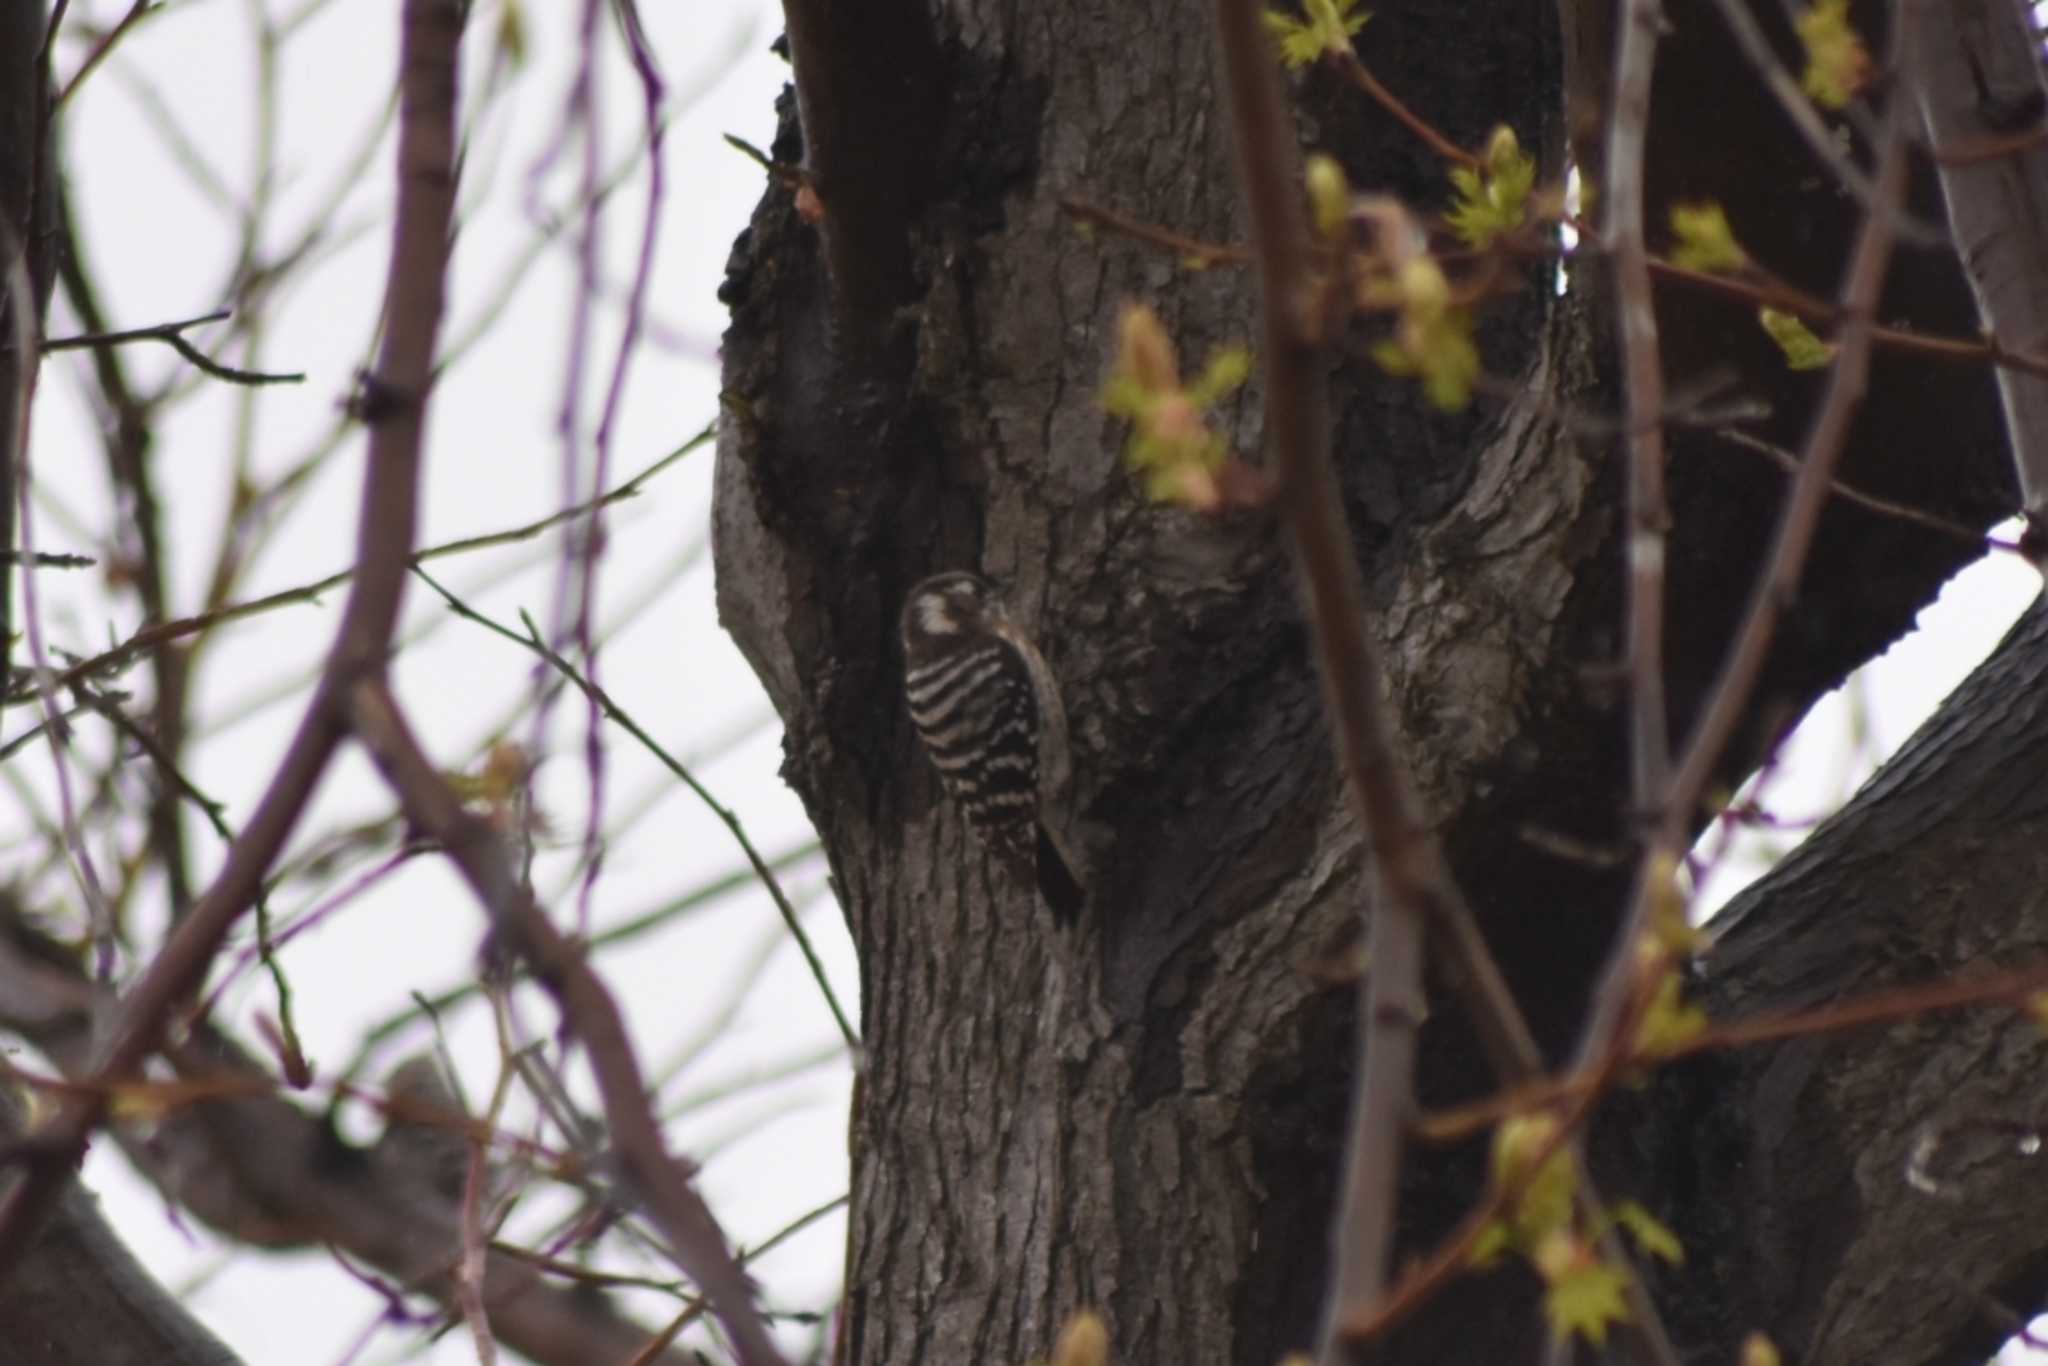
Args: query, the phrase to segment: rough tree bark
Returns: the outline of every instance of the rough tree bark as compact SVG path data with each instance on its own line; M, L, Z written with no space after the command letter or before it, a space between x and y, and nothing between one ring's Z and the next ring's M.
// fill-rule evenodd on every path
M1152 302L1192 356L1255 331L1249 279L1224 268L1194 274L1134 242L1077 234L1059 206L1070 195L1213 242L1244 237L1201 6L892 2L865 28L823 0L786 0L796 80L775 155L807 163L823 216L812 223L772 189L734 254L715 529L721 611L788 723L787 773L823 834L861 961L866 1068L855 1118L845 1361L1016 1361L1044 1351L1067 1312L1101 1306L1120 1362L1269 1362L1312 1339L1349 1075L1352 995L1327 981L1355 934L1367 855L1344 807L1276 528L1255 513L1211 520L1147 504L1118 467L1120 433L1096 402L1122 299ZM1538 268L1524 297L1491 312L1483 350L1516 394L1446 419L1364 363L1340 365L1331 382L1348 511L1423 794L1515 988L1553 1054L1567 1049L1627 882L1626 865L1563 851L1622 847L1631 825L1618 689L1620 484L1613 428L1560 416L1618 411L1603 288L1590 267L1561 300ZM1887 1167L1854 1189L1861 1140L1757 1055L1677 1072L1607 1127L1615 1187L1673 1219L1693 1258L1659 1290L1696 1361L1726 1361L1752 1327L1817 1360L1864 1360L1838 1344L1911 1341L1909 1360L1962 1360L1993 1281L2024 1309L2039 1299L2018 1258L1972 1268L1948 1303L1872 1293L1876 1203L1922 1201ZM893 619L906 589L928 571L971 566L1004 583L1063 680L1098 880L1084 928L1063 939L1029 900L994 885L916 753L900 701ZM1653 105L1648 221L1679 199L1720 199L1753 255L1801 286L1830 295L1861 209L1809 155L1706 4L1670 4ZM1361 51L1387 85L1468 147L1508 122L1558 175L1567 143L1589 149L1611 60L1608 5L1441 0L1378 6ZM1818 694L1898 635L1972 546L1839 502L1828 514L1730 776ZM1673 734L1687 733L1738 618L1785 476L1704 425L1672 425L1669 688ZM1841 477L1868 491L1980 527L2014 505L1991 379L1981 369L1881 354ZM1746 302L1660 290L1670 389L1768 407L1750 431L1796 449L1822 381L1787 371ZM1801 1000L1884 980L1880 942L1829 917L1884 931L1904 889L1888 880L1781 924L1768 955L1744 953L1752 916L1707 971L1723 1008L1786 999L1765 965L1808 965ZM1537 1361L1545 1345L1525 1282L1510 1272L1460 1282L1386 1344L1386 1361ZM1303 144L1339 154L1357 185L1440 206L1441 169L1365 99L1319 69L1298 82ZM1975 331L1969 296L1948 253L1913 250L1894 263L1880 316L1955 336ZM1402 1247L1422 1250L1477 1194L1477 1151L1421 1153L1404 1185ZM1980 859L1918 923L1914 968L1936 976L1982 943L1965 925L1999 868ZM1423 1032L1422 1099L1439 1105L1488 1090L1478 1052L1447 1008ZM1932 764L1921 793L1954 818L1991 766ZM1898 826L1846 823L1831 866L1848 873L1895 846ZM1239 449L1259 449L1257 386L1233 413ZM1790 53L1782 8L1764 0L1756 16ZM1905 1029L1924 1043L1956 1022L1944 1016ZM1797 1142L1796 1169L1758 1160ZM1856 17L1883 51L1877 10Z
M1705 1351L1734 1322L1766 1325L1806 1363L1981 1363L2042 1304L2048 1276L2042 1231L2048 1211L2035 1153L2048 1117L2038 1083L2048 1052L2039 1024L2005 1005L1943 1012L1731 1054L1677 1070L1644 1100L1634 1139L1691 1246L1711 1254L1671 1287L1689 1339ZM2048 936L2048 807L2038 777L2048 759L2048 608L2039 600L1996 651L1846 809L1729 909L1710 963L1708 1006L1720 1018L1809 1009L1898 989L2039 968Z

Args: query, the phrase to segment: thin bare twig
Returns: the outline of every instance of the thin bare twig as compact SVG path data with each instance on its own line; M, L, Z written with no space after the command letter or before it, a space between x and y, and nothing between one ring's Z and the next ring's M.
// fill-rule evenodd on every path
M1948 234L1913 217L1902 204L1883 204L1870 177L1857 166L1844 145L1835 136L1779 58L1750 9L1742 0L1714 0L1715 7L1754 71L1810 150L1869 212L1893 213L1899 239L1917 246L1948 247Z
M45 734L51 723L48 719L38 721L24 732L0 744L0 763L9 759ZM90 709L87 704L78 703L61 713L57 724L66 723Z
M592 949L611 947L668 925L684 913L709 905L758 881L751 867L736 870L598 932L591 940ZM483 990L483 985L473 979L431 994L414 993L413 1004L394 1012L364 1031L356 1056L343 1070L344 1079L359 1074L367 1066L372 1052L393 1040L417 1020L460 1003ZM817 855L821 846L813 838L767 860L771 870L786 872Z
M1930 335L1894 326L1872 325L1872 342L1887 349L1946 361L1988 365L2033 376L2048 376L2048 358L2034 352L2013 350L1994 337L1970 339ZM1778 281L1763 282L1690 269L1652 256L1649 263L1651 273L1657 277L1788 311L1810 321L1838 327L1848 321L1839 306Z
M1327 59L1348 79L1382 107L1442 159L1457 165L1477 168L1480 164L1479 158L1454 142L1414 112L1377 79L1352 51L1326 53Z
M60 816L69 865L90 916L97 960L103 976L111 974L115 932L111 908L79 822L70 769L69 736L45 646L36 575L21 575L22 627L33 667L32 684L41 704L58 791ZM30 402L40 358L35 290L29 274L27 252L10 230L0 230L0 311L11 320L14 335L8 340L19 365L18 389L13 404L0 406L18 416L18 424L1 438L9 465L16 529L24 556L34 559L33 480L29 442Z
M79 569L95 567L99 562L94 557L72 553L19 551L11 550L0 551L0 562L19 567Z
M485 1302L490 1245L484 1226L484 1207L492 1180L488 1135L499 1127L517 1072L510 1062L512 1040L503 1033L501 1016L500 1048L501 1064L490 1102L476 1127L469 1132L462 1194L459 1205L460 1249L455 1275L456 1297L473 1340L480 1366L496 1366L496 1347Z
M746 1366L779 1366L783 1359L762 1322L752 1283L735 1260L715 1217L693 1186L694 1166L670 1155L649 1108L642 1075L615 1002L588 963L583 948L557 930L514 877L512 852L490 822L465 809L437 768L420 749L382 678L365 677L351 688L351 714L358 734L417 826L435 835L482 901L506 942L522 955L584 1043L610 1126L619 1174L626 1188L665 1234L670 1251L705 1292Z
M1689 842L1692 819L1744 712L1782 617L1792 601L1867 379L1874 313L1894 238L1892 214L1872 213L1865 220L1843 287L1843 310L1849 320L1843 329L1830 383L1783 507L1769 559L1754 588L1740 631L1704 708L1702 718L1661 801L1657 824L1633 900L1602 974L1574 1064L1579 1070L1611 1076L1617 1059L1629 1053L1630 1022L1640 1015L1645 975L1638 949ZM1903 100L1894 96L1889 105L1876 185L1894 201L1903 193L1907 163Z
M1972 528L1909 505L1878 497L1838 479L1832 479L1829 487L1837 497L1880 515L1922 526L1981 549L2017 553L2018 547ZM1763 455L1782 470L1796 476L1801 462L1797 456L1776 444L1731 426L1713 428L1715 436Z
M169 614L171 586L168 567L167 522L151 456L164 398L144 392L131 382L125 352L114 346L98 346L90 349L89 367L106 414L97 425L108 478L121 508L110 537L116 555L128 565L128 578L146 619L160 620ZM183 915L194 896L183 809L168 790L160 789L150 800L147 816L147 842L174 915ZM148 723L168 754L183 753L191 658L183 652L156 650L149 661L153 685ZM58 273L66 296L86 333L111 333L88 263L76 247L60 255ZM57 196L57 211L67 240L77 243L73 195L67 188Z
M1651 275L1705 291L1775 307L1813 323L1835 326L1845 321L1837 305L1776 280L1766 281L1690 269L1653 255L1647 261ZM1072 196L1064 196L1058 201L1063 212L1083 223L1180 256L1193 268L1250 263L1250 251L1236 244L1207 242ZM1937 336L1895 326L1878 325L1871 330L1874 342L1883 348L1944 361L1987 365L2031 375L2048 376L2048 356L2010 348L1996 339ZM1555 240L1534 241L1508 234L1497 240L1497 247L1517 256L1553 260L1560 251ZM1590 256L1604 253L1603 244L1589 231L1578 253Z
M198 788L185 772L174 754L147 728L128 716L115 698L99 693L82 681L72 685L73 695L106 719L147 754L168 787L199 809L223 844L232 844L234 835L225 818L223 805ZM253 898L258 939L253 954L260 958L272 980L278 1007L277 1024L279 1049L288 1074L301 1079L309 1075L296 1025L293 994L289 979L275 953L279 941L273 940L266 893L260 886Z
M1607 208L1604 245L1612 256L1627 419L1627 669L1630 682L1630 726L1633 800L1639 813L1648 815L1666 791L1671 761L1664 684L1663 639L1665 572L1669 524L1661 414L1663 407L1661 360L1644 233L1644 161L1649 119L1650 83L1661 16L1660 0L1624 0L1606 159L1607 184L1601 189Z
M594 311L601 287L604 198L597 194L602 139L600 127L603 88L593 78L598 65L597 26L603 0L583 0L577 30L578 58L553 138L526 171L529 214L539 215L539 188L575 141L580 141L580 180L574 254L577 284L573 287L555 434L560 446L561 501L576 502L582 494L580 458L584 402ZM603 553L601 518L591 517L580 536L573 532L560 544L549 608L549 643L566 647L573 639L590 664L595 565ZM546 670L537 663L532 671L528 753L545 754L558 692L546 687ZM599 718L586 712L585 744L590 789L586 839L596 827L604 798L602 753L595 741ZM577 904L579 933L588 934L591 882L587 880ZM602 849L586 843L581 860L587 869L601 860Z
M51 106L52 113L60 111L89 75L101 64L114 48L140 21L164 9L161 0L135 0L130 8L117 23L101 37L55 97ZM53 39L56 29L54 23L50 29ZM63 7L61 2L58 8L60 14Z
M610 0L642 93L642 112L649 146L647 195L632 282L627 295L626 312L593 439L592 488L603 488L610 470L616 429L630 369L644 333L662 208L665 201L665 118L662 111L665 86L650 49L634 0ZM606 794L606 749L602 741L603 718L593 697L585 711L584 756L588 790L583 850L585 871L577 904L579 927L588 934L591 906L605 853L601 835ZM594 502L585 520L581 537L572 534L564 544L581 549L580 580L577 591L576 629L578 648L593 685L599 677L600 661L595 623L599 569L606 544L604 505ZM590 110L590 139L586 149L585 178L589 231L595 233L602 199L596 193L601 154L594 102ZM594 265L594 248L587 259Z
M204 373L231 383L254 386L304 382L304 372L283 373L250 371L224 365L208 357L184 338L183 331L193 327L232 317L231 310L220 310L206 315L134 329L94 333L52 340L43 344L46 351L98 348L136 341L158 341L170 345L178 354Z
M531 651L576 686L604 718L619 725L684 784L727 826L758 880L769 893L804 958L850 1052L859 1052L859 1040L824 971L823 965L795 909L774 872L746 834L736 814L718 800L597 683L585 676L557 651L549 647L531 618L522 617L528 632L523 636L473 609L422 570L414 570L443 599L451 611Z
M1705 1053L1841 1032L1948 1011L1992 1007L2031 1013L2031 1003L2048 984L2048 965L1991 976L1975 974L1885 990L1809 1010L1772 1012L1715 1023L1659 1052L1653 1061L1662 1064ZM1617 1073L1605 1071L1596 1074L1572 1073L1545 1076L1487 1098L1419 1118L1415 1132L1429 1141L1453 1141L1468 1137L1509 1116L1534 1111L1601 1091L1614 1082Z
M196 615L144 627L122 643L62 670L55 678L56 686L67 687L81 679L96 677L118 668L144 650L205 631L217 625L291 605L315 602L323 595L352 581L359 571L353 565L321 579L244 602L227 604ZM711 435L709 427L620 486L589 501L512 528L442 543L413 554L407 564L412 567L450 556L527 541L585 514L593 503L613 503L637 496L648 481L706 443Z
M1663 817L1660 841L1668 849L1684 849L1692 818L1746 706L1778 626L1793 601L1822 511L1833 489L1833 474L1846 446L1849 429L1864 392L1873 342L1874 317L1895 238L1891 216L1873 213L1866 221L1846 275L1842 308L1847 321L1840 334L1832 376L1783 509L1767 566L1756 586L1742 628L1676 775ZM1908 157L1901 110L1887 110L1887 139L1877 172L1877 187L1895 200L1903 195Z
M1203 268L1213 264L1248 264L1252 254L1242 246L1208 242L1133 218L1116 210L1069 195L1062 195L1057 202L1061 210L1076 221L1092 227L1106 228L1120 235L1174 252L1185 260Z

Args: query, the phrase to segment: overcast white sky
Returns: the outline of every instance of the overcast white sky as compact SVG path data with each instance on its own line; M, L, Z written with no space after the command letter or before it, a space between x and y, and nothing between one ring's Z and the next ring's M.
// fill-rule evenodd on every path
M256 151L250 15L264 0L171 4L134 34L71 109L67 159L97 275L116 326L142 325L219 308ZM762 173L720 141L729 131L765 148L786 66L767 52L780 16L756 0L643 4L671 89L668 184L653 297L658 340L638 358L616 448L614 482L666 453L713 418L723 309L714 296L731 242L762 190ZM707 448L618 512L605 601L616 612L655 586L662 598L605 651L604 679L620 700L679 754L700 751L753 719L760 728L699 771L770 854L804 838L803 813L777 777L779 734L749 673L714 621L708 555L677 568L706 535L711 457ZM277 312L258 364L309 373L305 385L262 395L210 385L170 423L154 460L173 510L177 610L197 606L241 439L261 472L286 468L330 423L369 344L382 276L390 179L388 141L326 224L337 250ZM434 396L424 537L429 544L517 525L558 507L563 355L576 279L566 245L547 249L504 319ZM828 1048L835 1035L816 990L785 943L739 1004L714 1051L690 1055L777 930L766 896L751 892L601 959L653 1070L693 1058L663 1094L672 1101ZM425 860L391 878L287 952L310 1056L330 1074L407 994L467 979L482 920L464 890ZM192 1304L250 1362L339 1360L383 1306L321 1256L237 1257L223 1269L215 1240L168 1217L153 1192L102 1147L86 1168L129 1242L174 1286L201 1277ZM706 1159L705 1190L740 1242L754 1243L845 1188L844 1063L800 1069L790 1080L676 1116L675 1145ZM538 230L531 205L564 206L574 182L559 174L531 188L528 171L558 123L575 51L572 4L524 2L534 69L473 143L450 332L459 337ZM392 87L397 6L350 0L321 7L284 55L275 245L303 228ZM200 785L245 817L298 713L297 698L275 698L277 683L317 666L339 595L233 628L198 680L205 733L191 767ZM724 828L625 744L615 746L610 808L616 816L656 793L660 803L613 840L594 920L612 924L739 862ZM1929 616L1935 629L1872 666L1872 727L1887 750L1981 657L2039 586L2031 570L2006 558L1979 566ZM530 658L463 625L442 623L398 669L400 691L441 762L456 768L528 684ZM62 510L92 527L109 499L73 356L49 367L37 411L38 549L83 549ZM353 436L256 571L244 597L317 579L349 562L361 442ZM833 1215L760 1266L772 1306L816 1309L829 1301L843 1251L844 1217ZM86 651L137 625L132 600L110 610L98 575L38 578L52 641ZM1842 794L1845 707L1835 704L1797 749L1775 797L1794 816ZM544 569L480 587L525 552L448 564L447 580L503 619L549 606ZM560 708L542 798L569 846L582 822L579 708ZM609 205L606 339L633 259L646 180L636 175ZM364 764L352 758L327 782L307 829L383 813L389 805ZM849 1008L858 996L850 951L815 864L793 879ZM604 70L602 129L615 156L635 146L641 116L630 73L615 59ZM458 1054L486 1086L496 1051L474 1013L450 1021ZM475 78L505 0L478 5L468 71ZM202 147L228 202L197 189L177 137ZM70 24L110 23L128 0L73 0ZM234 1021L274 1007L253 978L228 996ZM475 1349L457 1332L430 1349L434 1362L473 1362ZM129 360L145 376L180 367L169 351L134 351ZM393 1332L356 1359L387 1361L412 1339ZM408 622L439 623L446 613L415 590ZM218 843L194 834L199 877L219 866ZM544 1035L553 1019L539 1006L526 1023ZM75 40L60 48L65 72L84 51ZM601 391L610 341L592 378ZM52 334L75 329L60 308Z

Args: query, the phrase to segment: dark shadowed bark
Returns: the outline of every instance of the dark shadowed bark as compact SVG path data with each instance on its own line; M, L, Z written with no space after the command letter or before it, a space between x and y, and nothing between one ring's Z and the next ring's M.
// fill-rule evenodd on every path
M0 1325L4 1325L6 1359L14 1366L71 1366L89 1361L96 1366L233 1366L239 1359L198 1323L126 1250L100 1216L97 1201L75 1183L65 1191L30 1255L0 1289ZM0 1089L0 1142L17 1143L25 1129L16 1097Z
M2048 105L2029 8L2015 0L1959 0L1949 4L1915 6L1908 45L1913 93L1924 120L1961 259L1966 262L1985 329L2010 351L2039 353L2048 339L2048 273L2040 268L2048 247L2048 148L2036 134ZM2039 531L2048 515L2048 378L2006 370L1999 373L2000 394L2024 509Z
M1764 1325L1805 1363L1982 1362L2040 1306L2048 1289L2048 1200L2036 1156L2048 1119L2039 1081L2048 1053L2041 1027L2007 999L1758 1048L1677 1069L1647 1097L1643 1170L1657 1178L1681 1227L1714 1255L1672 1288L1695 1343L1714 1342L1728 1322ZM2000 646L1853 802L1726 911L1705 970L1712 1012L1721 1018L1810 1010L1898 990L1991 980L2040 966L2048 937L2048 793L2039 780L2048 759L2048 610L2039 600Z
M1260 513L1204 518L1147 503L1118 465L1122 433L1097 402L1123 299L1158 307L1189 359L1257 332L1250 279L1227 268L1191 274L1149 247L1075 231L1058 206L1072 196L1212 242L1245 238L1202 7L895 3L885 99L915 125L859 105L858 49L803 39L834 6L789 3L803 111L842 121L805 139L789 105L776 156L809 161L824 219L811 225L775 190L734 254L716 526L721 610L788 723L788 774L824 836L861 959L867 1068L855 1120L846 1361L1012 1361L1045 1351L1068 1312L1101 1306L1120 1362L1270 1362L1313 1338L1350 1074L1353 993L1328 979L1355 940L1367 855L1344 803L1277 526ZM1620 694L1619 403L1601 272L1590 262L1563 299L1534 266L1528 292L1490 312L1483 352L1515 394L1445 418L1363 361L1337 365L1329 383L1345 507L1423 800L1545 1046L1567 1048L1628 883L1628 869L1558 851L1622 847L1631 828ZM1063 938L1031 900L991 881L916 750L902 709L894 621L906 588L929 571L968 567L1001 581L1062 679L1096 881L1082 930ZM1816 294L1833 295L1862 206L1832 185L1705 4L1672 4L1654 90L1647 215L1655 245L1674 199L1720 199L1753 256ZM1360 54L1393 90L1467 147L1508 122L1559 176L1567 139L1585 147L1611 63L1608 7L1456 1L1377 8ZM1729 772L1741 770L1818 693L1894 638L1972 546L1839 502L1830 509ZM1721 661L1786 483L1779 469L1696 421L1668 428L1673 525L1666 658L1673 736L1686 736ZM1882 352L1840 474L1848 484L1976 526L2013 505L1992 380L1983 369ZM1714 1276L1729 1315L1682 1319L1699 1360L1727 1361L1750 1327L1801 1349L1831 1309L1730 1219L1774 1191L1754 1161L1716 1169L1712 1192L1672 1186L1691 1162L1617 1163L1617 1182L1678 1225L1696 1268L1660 1287L1675 1306ZM1751 431L1796 450L1825 380L1787 371L1747 301L1659 286L1667 391L1768 409ZM1379 110L1321 68L1296 82L1303 145L1340 155L1355 185L1442 206L1441 168ZM1519 1271L1460 1281L1386 1345L1387 1361L1538 1361L1546 1339ZM1894 263L1879 316L1965 337L1977 326L1952 255L1915 249ZM1425 1249L1478 1194L1477 1151L1422 1151L1403 1187L1402 1250ZM1485 1093L1491 1079L1446 1001L1423 1031L1418 1087L1430 1106ZM1686 1105L1798 1124L1743 1066L1714 1066ZM1859 1342L1924 1321L1908 1296L1859 1298ZM1260 450L1261 395L1254 385L1232 414L1239 450ZM870 159L898 168L856 193L839 190ZM1858 938L1812 922L1804 930L1848 955ZM1757 15L1782 43L1783 14L1767 1ZM1939 214L1925 176L1914 211Z
M26 417L25 399L34 389L34 361L21 345L23 327L39 342L56 261L53 200L54 171L48 115L47 73L42 62L43 0L0 0L0 549L13 550L15 541L16 499L15 466ZM11 568L0 563L0 693L9 685L13 629ZM17 297L24 282L31 298Z

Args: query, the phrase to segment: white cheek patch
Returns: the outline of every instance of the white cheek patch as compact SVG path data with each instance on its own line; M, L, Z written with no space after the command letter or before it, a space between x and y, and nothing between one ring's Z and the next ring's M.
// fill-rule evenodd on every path
M959 628L949 600L943 596L933 595L921 599L918 608L918 619L921 630L928 635L947 635L955 633Z

